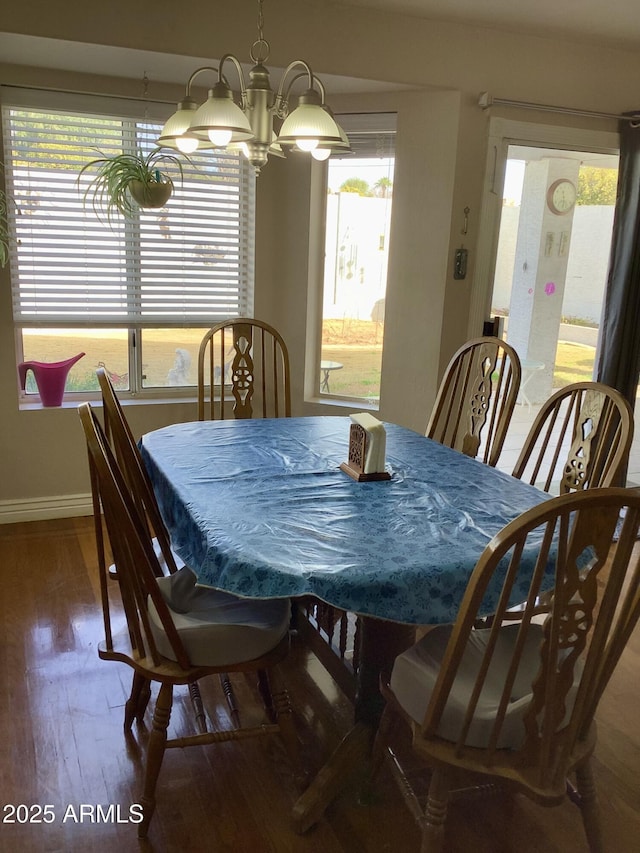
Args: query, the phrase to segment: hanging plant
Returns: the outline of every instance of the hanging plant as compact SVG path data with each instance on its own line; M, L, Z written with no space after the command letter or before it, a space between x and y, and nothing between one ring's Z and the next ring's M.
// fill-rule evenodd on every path
M9 235L7 213L7 199L4 191L0 189L0 267L4 267L8 261L9 253Z
M182 181L183 173L182 165L177 157L163 152L158 147L147 154L140 151L134 154L129 153L95 159L84 166L78 177L79 182L86 171L96 173L84 193L85 202L91 196L93 208L98 216L105 211L108 221L117 212L128 218L134 218L139 208L159 208L164 206L173 192L174 183L167 171L167 167L176 168Z
M0 188L0 267L6 266L9 258L9 236L8 213L8 198L6 193L3 188ZM3 166L0 163L0 174L3 170Z

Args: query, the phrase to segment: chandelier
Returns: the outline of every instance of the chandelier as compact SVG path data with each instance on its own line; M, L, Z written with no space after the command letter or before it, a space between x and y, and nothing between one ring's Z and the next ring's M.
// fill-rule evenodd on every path
M295 60L285 69L276 94L271 88L268 71L264 64L269 58L270 46L263 33L263 0L258 0L258 37L251 46L250 57L253 64L247 85L240 61L232 54L223 55L218 67L206 66L196 69L189 78L184 99L179 102L177 111L168 119L158 138L158 145L175 149L186 154L199 150L213 149L240 150L252 164L258 174L270 155L284 157L284 148L311 153L317 160L325 160L335 151L347 152L351 150L347 136L336 122L330 109L325 102L325 88L304 60ZM205 72L215 72L218 78L204 103L199 106L190 95L195 78ZM295 83L306 77L307 88L299 95L296 109L290 109L291 91ZM239 92L234 92L222 70L228 63L235 67L239 82ZM277 133L274 127L276 122L281 124Z

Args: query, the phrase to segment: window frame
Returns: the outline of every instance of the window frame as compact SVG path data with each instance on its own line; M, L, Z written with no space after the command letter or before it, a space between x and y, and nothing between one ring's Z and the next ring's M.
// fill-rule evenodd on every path
M53 92L2 86L0 90L3 116L3 134L5 153L5 181L9 197L15 180L13 163L4 133L5 122L9 123L11 110L31 112L70 114L119 120L124 133L125 125L133 122L139 134L155 137L155 124L159 130L166 115L172 108L172 104L103 96L88 96L63 92ZM166 315L154 320L143 316L140 323L131 323L131 315L124 319L129 322L105 320L94 315L71 324L65 316L58 324L49 317L42 323L36 319L32 323L14 313L13 322L16 345L16 364L24 360L23 329L30 327L57 329L89 329L102 326L127 330L127 359L129 367L129 388L123 395L142 399L164 397L178 398L194 396L196 384L184 386L158 385L144 387L142 375L142 351L144 329L165 329L177 327L206 329L222 318L222 311L211 312L207 310L214 297L210 296L206 304L207 315L193 319L178 317L176 322L167 321ZM239 154L230 155L225 152L232 173L237 172L237 182L224 184L225 178L220 182L220 188L235 187L237 226L229 225L230 245L238 259L236 268L237 286L224 284L224 290L217 292L232 294L237 309L223 316L244 316L253 314L255 267L255 216L256 200L255 173L249 163ZM11 243L9 269L11 279L12 295L20 286L20 252L16 238L17 212L10 212L9 221ZM209 203L201 207L203 242L214 245L211 236L216 225L213 216L208 217ZM194 214L198 199L197 194L191 208L183 200L177 216L185 234L189 235L189 213ZM130 264L140 267L140 259L144 250L141 238L135 245L133 254L127 252L123 268L129 270ZM192 181L201 195L208 192L207 184L216 164L222 159L221 155L209 166L205 182L197 175ZM120 292L138 286L127 277L115 280ZM38 394L20 392L20 405L38 402ZM68 391L74 401L95 396L94 391ZM164 246L157 240L153 252L159 252L155 259L163 272L165 268L161 259ZM79 145L68 149L79 155L84 146ZM86 162L100 155L93 150L87 157ZM109 233L106 225L104 231L95 230L96 235ZM129 224L120 222L121 234ZM69 234L78 227L77 223L72 223ZM152 149L155 143L149 140L147 147ZM76 218L80 221L81 214L76 212ZM16 162L23 152L16 155ZM121 245L120 254L125 255ZM57 207L62 207L64 198ZM81 199L81 189L77 197Z

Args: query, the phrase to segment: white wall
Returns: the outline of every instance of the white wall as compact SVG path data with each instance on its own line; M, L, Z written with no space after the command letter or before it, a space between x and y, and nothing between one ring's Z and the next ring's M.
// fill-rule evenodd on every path
M574 209L571 238L562 311L563 316L599 323L608 269L614 206L580 205ZM492 303L494 310L509 309L518 231L519 206L503 206Z
M581 318L599 324L608 270L610 250L610 238L613 226L614 206L580 206L575 208L573 228L566 279L566 286L563 307L563 316Z

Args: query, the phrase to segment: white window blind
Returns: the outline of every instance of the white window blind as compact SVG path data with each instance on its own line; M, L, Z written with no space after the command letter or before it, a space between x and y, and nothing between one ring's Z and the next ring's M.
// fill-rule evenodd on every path
M98 157L153 148L163 118L150 118L145 103L92 99L92 112L69 108L65 95L40 94L47 106L33 107L34 92L3 89L2 108L6 183L8 196L14 321L19 326L63 327L84 326L138 327L207 326L229 316L253 313L255 177L245 158L222 151L181 158L184 176L171 172L176 188L165 208L141 212L135 220L97 215L84 193L92 176L87 173L78 181L82 166Z
M397 113L357 113L353 114L338 114L336 118L348 137L353 153L347 156L354 158L393 158L395 154L395 145L397 118Z

